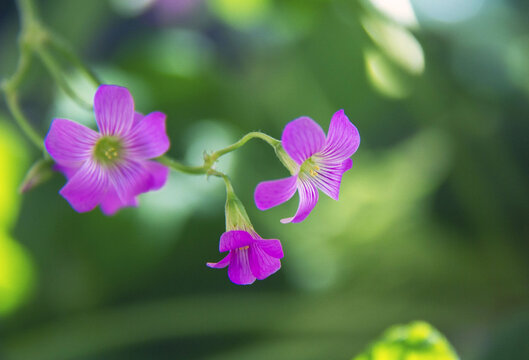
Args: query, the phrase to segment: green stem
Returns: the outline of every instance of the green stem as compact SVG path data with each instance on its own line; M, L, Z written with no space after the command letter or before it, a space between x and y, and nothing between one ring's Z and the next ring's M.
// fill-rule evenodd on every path
M21 30L19 38L19 46L20 54L16 69L14 74L2 83L2 89L5 95L7 106L13 117L23 132L37 148L44 151L43 139L34 129L22 111L19 104L17 90L29 71L32 58L32 51L31 44L36 41L35 34L38 34L39 23L36 18L34 3L30 0L18 0L17 3L19 10L21 26Z
M17 0L16 2L18 7L21 23L23 29L27 29L33 24L37 23L37 19L35 7L33 0Z
M174 170L184 173L192 175L199 175L206 174L208 169L204 166L189 166L182 164L182 163L167 156L162 156L156 159L160 163L169 167Z
M8 108L16 121L20 128L36 147L44 151L43 139L34 129L30 124L28 120L23 113L20 108L16 92L9 91L11 92L6 92L6 101Z
M189 166L184 164L165 155L156 159L158 162L169 167L174 170L184 173L194 175L211 175L223 178L226 183L227 187L231 185L226 175L214 169L213 167L216 161L222 156L236 150L252 139L257 138L262 139L276 149L280 145L280 141L260 132L250 132L244 136L237 142L229 146L214 152L210 155L205 154L203 166Z
M35 47L35 50L55 81L64 92L73 100L80 106L89 110L92 110L92 105L88 103L79 96L70 86L67 82L63 75L63 72L53 57L45 47L39 44L39 45Z
M250 132L244 136L237 142L225 148L219 150L210 155L214 162L220 157L235 150L236 150L245 144L251 139L258 138L266 142L270 145L275 148L280 144L280 141L270 136L260 132Z
M102 85L102 83L95 73L91 69L85 65L82 61L76 54L68 43L64 41L62 37L55 33L48 30L48 40L51 46L61 54L75 67L82 73L96 86Z

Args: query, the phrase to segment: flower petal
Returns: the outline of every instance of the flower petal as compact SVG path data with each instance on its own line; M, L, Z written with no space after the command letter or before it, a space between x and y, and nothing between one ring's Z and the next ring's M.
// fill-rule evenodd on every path
M348 158L344 161L323 161L319 162L319 169L316 176L311 179L318 189L319 189L334 200L339 200L339 194L343 174L352 167L352 160Z
M353 155L359 147L360 141L360 136L357 128L353 125L345 114L343 110L339 110L332 117L324 149L322 151L322 155L331 160L343 160Z
M280 259L284 257L282 246L280 241L276 239L259 239L261 240L256 240L256 244L269 255L275 258L276 258Z
M307 117L300 117L287 124L282 134L282 145L289 156L300 165L314 154L322 150L325 144L325 134L319 125L311 119Z
M153 161L147 161L143 164L149 174L151 178L149 183L150 183L148 191L152 191L161 189L166 183L170 172L169 168L157 162Z
M130 196L123 199L119 197L115 189L109 189L104 197L102 198L100 206L103 213L108 216L114 215L117 211L124 207L138 207L138 202L135 196Z
M281 268L281 264L280 260L267 254L257 243L253 243L248 250L248 254L250 267L252 273L257 279L262 280L266 278L272 274L276 272Z
M132 127L133 127L140 123L141 121L145 116L143 114L136 111L137 112L134 112L133 124Z
M298 223L304 220L310 213L315 206L318 200L319 195L316 186L309 180L304 180L298 179L297 186L298 191L300 200L299 204L298 209L294 217L282 219L281 222L284 223Z
M53 167L53 170L58 171L63 173L64 175L68 180L73 177L78 170L79 170L80 166L69 166L61 165L56 163Z
M293 196L296 191L296 186L297 176L293 176L287 178L276 180L262 182L257 185L254 194L254 198L257 208L261 210L266 210L288 201Z
M160 112L154 112L147 115L140 121L137 124L126 137L126 143L128 154L134 158L143 159L148 159L157 157L162 155L169 149L170 143L169 139L166 133L166 128L165 124L166 120L166 115Z
M228 251L247 246L251 245L255 241L253 237L247 232L242 230L233 230L225 232L221 236L219 246L219 251L222 252Z
M236 249L231 251L231 255L230 264L228 268L228 275L231 281L236 284L241 285L245 285L252 284L257 278L252 274L249 262L248 253L248 249Z
M348 158L342 163L342 172L344 173L352 168L353 164L353 163L352 159Z
M127 88L114 85L101 85L96 92L94 99L94 110L95 116L100 132L104 135L124 135L128 133L134 121L134 104L132 96Z
M158 189L166 183L169 171L167 167L150 161L146 162L140 162L128 160L109 169L108 168L109 182L123 203L131 203L130 198L149 191Z
M106 174L103 169L92 161L88 160L73 176L59 192L70 204L77 212L86 212L95 208L101 201L105 195L108 187L108 179Z
M208 267L213 268L223 268L229 265L230 264L231 254L232 253L228 253L225 257L218 262L216 263L208 262L207 265Z
M54 119L50 127L50 129L44 141L46 149L52 158L58 163L63 165L80 167L83 162L90 158L92 150L100 135L95 131L73 121L65 119Z

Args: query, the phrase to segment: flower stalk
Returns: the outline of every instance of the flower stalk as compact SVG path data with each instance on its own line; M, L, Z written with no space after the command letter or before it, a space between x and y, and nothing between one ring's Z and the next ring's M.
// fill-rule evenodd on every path
M233 144L209 154L204 154L204 161L202 166L189 166L182 163L165 155L156 159L160 163L171 168L176 171L192 175L210 175L220 177L224 177L224 174L215 170L214 165L219 158L238 149L244 145L249 141L253 139L261 139L273 147L276 153L281 146L280 141L268 135L261 132L250 132L242 137L242 138Z

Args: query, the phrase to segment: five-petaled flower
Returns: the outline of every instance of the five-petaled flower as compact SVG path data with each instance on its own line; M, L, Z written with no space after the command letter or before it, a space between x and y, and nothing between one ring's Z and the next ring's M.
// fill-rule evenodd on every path
M341 180L344 173L352 167L352 162L350 158L356 151L360 143L360 137L357 129L349 120L342 109L332 116L327 137L319 125L308 117L302 117L294 120L287 124L282 135L281 143L288 156L294 161L290 169L293 176L278 180L262 182L257 186L254 196L256 205L261 211L274 207L287 201L298 191L300 200L298 210L293 217L280 220L284 223L303 221L316 205L319 196L318 188L333 199L338 200Z
M154 112L144 116L135 112L133 99L127 88L111 85L101 85L94 96L94 114L100 133L75 122L65 119L54 119L45 140L45 147L56 163L56 168L64 173L69 181L59 192L71 205L78 212L90 211L100 204L103 213L110 215L125 206L137 206L137 194L161 188L167 180L169 169L161 164L148 160L162 155L168 150L170 143L166 133L165 125L166 115L160 112Z
M243 285L251 284L257 279L262 280L266 278L279 270L281 266L280 258L283 258L283 251L280 241L276 239L262 239L258 234L253 231L235 230L224 232L220 238L219 251L222 252L230 251L223 259L216 263L206 263L210 268L223 268L228 266L228 275L231 281L236 284Z

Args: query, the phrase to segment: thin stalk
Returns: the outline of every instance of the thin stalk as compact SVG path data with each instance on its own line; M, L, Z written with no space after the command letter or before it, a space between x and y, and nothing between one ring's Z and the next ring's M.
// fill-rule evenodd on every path
M45 66L48 70L55 81L64 92L73 100L80 106L89 110L92 110L92 105L88 103L83 99L73 90L64 77L63 72L53 57L49 52L44 46L39 45L34 49L42 61Z
M101 80L97 76L90 68L86 66L73 50L72 48L62 37L55 33L48 30L48 34L49 36L47 40L51 46L67 59L68 61L82 73L96 86L98 86L102 84Z
M192 175L199 175L206 174L208 170L205 166L189 166L182 164L182 163L167 156L162 156L156 159L160 163L167 166L176 171Z
M19 12L20 19L22 28L27 29L33 24L37 23L37 19L35 5L33 0L17 0L16 2Z
M20 108L16 92L6 92L6 101L8 108L16 121L20 128L36 147L44 151L44 141L42 137L38 134L30 124L28 120L23 113Z
M236 150L245 144L250 140L256 138L260 139L266 142L273 147L277 147L280 143L280 141L270 136L260 132L250 132L244 136L237 142L227 147L214 152L210 157L215 161L220 157L235 150Z
M216 161L222 156L238 149L251 139L258 138L264 140L276 149L280 145L280 141L260 132L250 132L244 136L237 142L225 148L216 151L209 155L205 155L203 166L189 166L184 164L165 155L156 159L158 162L169 167L174 170L184 173L194 175L201 175L203 174L215 176L223 178L227 185L231 187L228 177L224 174L214 169L213 167Z
M38 34L39 24L36 17L36 13L34 4L32 0L18 0L17 3L21 25L21 29L19 37L19 46L20 54L15 72L12 76L2 82L2 89L5 95L7 106L15 121L22 131L35 146L41 150L44 150L43 139L31 125L29 121L20 108L17 91L28 72L32 61L32 44L35 40L35 34Z

